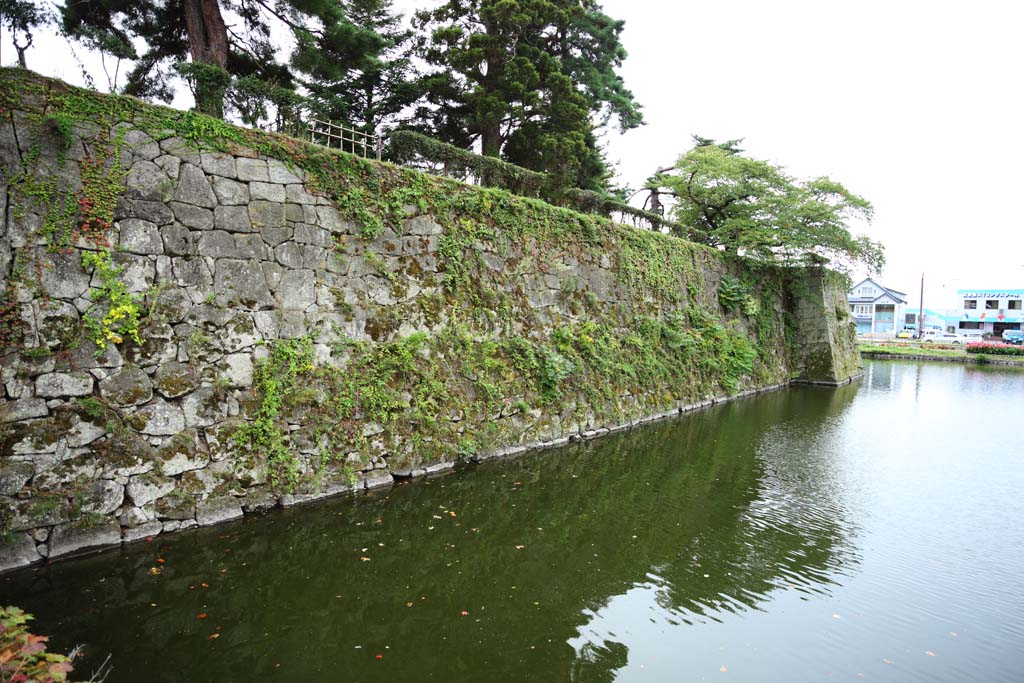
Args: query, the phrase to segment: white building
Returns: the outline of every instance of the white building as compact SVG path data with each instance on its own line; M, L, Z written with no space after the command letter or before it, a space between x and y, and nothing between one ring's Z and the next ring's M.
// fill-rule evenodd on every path
M853 287L848 294L849 311L856 323L858 334L883 334L894 335L902 328L905 317L904 309L907 303L905 293L882 286L872 279L868 278Z
M1017 330L1024 329L1024 311L1021 306L1024 301L1024 289L963 289L957 291L962 307L957 311L959 319L958 331L962 333L975 334L990 334L1000 338L1004 330Z

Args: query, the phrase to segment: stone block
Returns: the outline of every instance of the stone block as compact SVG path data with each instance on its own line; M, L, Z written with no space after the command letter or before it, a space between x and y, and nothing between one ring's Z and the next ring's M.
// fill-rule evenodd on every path
M214 211L214 221L216 229L232 232L251 232L253 229L253 222L250 216L250 212L248 206L218 206Z
M34 254L34 258L40 265L39 272L43 292L52 297L62 299L74 299L83 295L89 286L91 277L83 268L81 255L76 251L72 253L49 253L37 250Z
M274 183L289 184L301 183L304 172L300 169L290 169L286 164L279 160L268 160L269 181Z
M200 234L197 244L197 252L200 256L212 258L234 258L238 255L235 241L231 233L219 230L215 230Z
M176 188L173 195L173 200L211 209L217 205L216 197L204 173L199 167L189 163L184 163L180 169Z
M57 525L51 532L49 540L49 556L54 557L92 548L112 545L120 543L121 537L121 531L120 526L116 519L108 517L99 519L92 523L74 522Z
M36 548L36 542L29 534L20 532L10 532L0 546L0 572L32 564L42 559Z
M194 371L190 366L180 362L174 361L160 364L157 369L153 379L153 386L159 394L169 399L177 398L186 394L195 389L198 384L198 379Z
M258 309L271 305L273 301L262 270L249 260L221 259L217 261L214 284L218 303L224 305L237 303L247 308Z
M143 255L162 254L164 247L157 225L146 220L134 218L129 218L119 222L119 240L118 244L121 250L129 253Z
M162 202L170 199L173 183L163 169L150 161L139 159L132 164L126 177L126 187L125 194L128 199L134 199L157 202Z
M134 505L141 508L150 505L175 489L176 483L174 479L151 472L132 477L129 481L127 487L127 494Z
M152 402L141 409L129 418L130 424L138 431L144 434L155 436L168 436L175 435L185 429L185 421L182 409L159 398L155 398Z
M256 181L269 182L270 180L267 162L264 160L244 158L238 158L236 161L236 171L238 180L247 181Z
M173 222L174 218L173 214L166 204L162 202L141 200L130 201L129 208L129 216L150 222L158 226L165 225Z
M194 253L193 235L186 227L180 224L173 224L163 227L160 231L164 245L165 253L171 256L188 256Z
M177 221L183 225L196 230L208 230L214 228L214 213L209 209L178 201L174 201L169 204Z
M262 200L282 203L286 201L286 195L284 186L279 184L266 183L262 182L251 182L249 185L249 192L252 200Z
M235 158L228 154L217 152L208 152L200 155L202 169L208 174L228 178L236 178Z
M99 385L100 394L107 403L115 407L130 407L144 404L151 400L153 395L152 384L149 375L136 366L128 365L118 372L109 376L101 381Z
M276 291L276 299L280 308L284 310L304 310L315 304L315 278L313 270L286 270L283 275Z
M209 499L197 506L196 519L200 526L207 526L239 518L243 515L242 507L234 497L219 497Z
M81 503L82 512L107 515L114 512L122 503L124 499L124 485L108 480L94 480L85 489L76 492Z
M285 224L285 211L283 203L270 202L262 200L255 200L250 202L248 210L251 225L256 228L271 227L283 227Z
M35 393L40 397L55 398L69 396L84 396L92 393L94 378L85 372L75 372L73 373L50 373L39 376L36 380Z
M203 387L186 396L182 401L182 405L186 424L191 428L209 427L224 419L226 415L226 408L222 399L211 387Z
M5 458L0 461L0 495L15 495L30 480L35 473L35 467L31 462L15 461Z
M220 205L224 206L231 205L246 205L250 199L249 189L246 184L225 178L215 176L212 180L212 187Z

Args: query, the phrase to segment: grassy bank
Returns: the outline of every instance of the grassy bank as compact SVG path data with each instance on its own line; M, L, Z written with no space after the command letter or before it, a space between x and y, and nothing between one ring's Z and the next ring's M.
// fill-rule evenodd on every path
M1024 359L1018 358L994 357L982 354L967 354L964 349L934 348L926 346L883 345L875 344L860 344L858 348L864 358L943 361L948 362L958 362L972 364L991 364L1024 367Z

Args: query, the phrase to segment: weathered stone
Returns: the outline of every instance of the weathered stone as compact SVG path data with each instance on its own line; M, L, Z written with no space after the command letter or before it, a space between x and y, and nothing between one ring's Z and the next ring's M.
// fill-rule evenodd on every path
M199 255L212 258L233 258L237 256L236 244L232 234L219 230L215 230L200 234L197 246L197 251Z
M196 519L200 526L207 526L239 518L243 515L242 507L234 497L219 497L209 499L197 506Z
M265 245L259 234L233 234L236 248L236 256L239 258L245 258L262 260L267 255Z
M212 181L212 186L215 194L218 200L221 205L246 205L250 199L250 195L249 190L246 184L225 178L219 177L214 177Z
M151 471L156 466L155 453L153 449L141 436L129 431L112 435L108 438L91 444L91 449L103 469L102 476L115 479L134 476Z
M213 284L214 278L203 258L187 257L177 257L172 259L172 270L177 286L191 288L202 288Z
M132 502L140 508L151 504L175 489L176 483L174 479L153 472L132 477L127 486L127 493Z
M152 162L140 159L135 161L130 168L126 178L126 198L135 199L157 202L163 202L170 198L173 183L163 169Z
M106 515L115 511L122 504L124 497L124 486L113 481L105 480L92 481L86 490L77 492L80 500L82 512Z
M163 240L165 251L168 255L175 256L186 256L194 254L193 235L185 226L178 224L172 224L164 227L160 230Z
M223 360L225 366L225 370L222 376L227 380L232 387L251 387L253 380L253 368L252 357L250 353L239 353L226 355Z
M5 495L14 495L22 488L35 473L35 467L29 462L25 462L11 461L6 458L0 461L0 494Z
M118 407L127 407L141 405L150 401L153 395L151 380L148 375L136 366L128 365L119 372L108 377L101 381L99 385L100 394L108 404Z
M210 461L209 455L194 429L190 429L177 435L157 450L156 456L161 472L164 476L174 476L206 467Z
M315 304L315 277L312 270L286 270L276 291L276 299L280 308L286 310L304 310Z
M199 154L194 145L179 137L175 136L160 141L159 145L161 149L165 154L174 156L193 165L197 165L201 163Z
M0 422L12 422L36 418L45 417L49 412L44 399L40 398L23 398L13 401L9 401L2 405L2 409L0 409Z
M81 550L120 543L121 537L121 531L119 523L113 518L107 517L96 520L91 523L79 522L60 524L52 530L49 540L49 551L50 557L54 557L67 554Z
M130 216L136 218L150 222L158 226L165 225L173 222L174 218L173 214L166 204L162 202L139 200L135 200L130 203Z
M162 531L163 524L158 521L152 521L136 526L125 528L122 532L122 542L127 543L131 543L151 538L160 534Z
M80 315L73 305L65 302L51 301L44 306L37 304L36 321L36 328L41 344L51 349L66 348L73 345L80 339L81 333Z
M260 229L260 235L268 246L273 248L285 242L291 238L293 234L293 229L289 227L264 227Z
M273 493L263 488L248 491L246 495L239 500L245 513L268 511L278 505L278 498Z
M176 156L167 155L163 155L154 159L154 163L166 173L169 180L173 181L177 180L182 159Z
M252 200L263 200L273 202L285 202L286 198L285 190L283 185L259 182L251 182L249 185L249 192Z
M160 149L158 145L146 132L136 129L129 129L124 133L123 140L126 146L134 155L151 161L160 155Z
M440 234L443 230L441 226L429 216L418 216L406 221L406 232L411 235L418 236L427 236Z
M160 398L156 398L149 404L130 417L129 421L136 430L146 435L175 435L184 430L185 426L184 414L180 408L167 402Z
M315 205L317 202L317 198L307 192L304 186L300 184L288 184L286 187L286 198L288 202L301 205Z
M92 393L94 379L85 372L76 372L74 373L53 373L42 375L36 379L35 391L37 396L44 397L82 396Z
M332 206L316 206L316 212L320 226L325 229L335 233L344 231L345 223L337 209Z
M0 545L0 572L29 565L40 560L41 556L37 550L35 541L28 533L13 532L8 534Z
M248 260L221 259L217 261L214 286L218 303L222 305L238 304L251 309L269 306L273 301L262 270Z
M234 157L228 154L216 152L204 153L200 155L202 168L208 174L216 176L221 176L225 178L236 178L236 167Z
M270 182L269 174L267 162L263 160L244 158L240 158L236 160L237 176L239 180L246 181L257 181Z
M251 224L254 228L273 227L281 227L285 225L285 211L283 203L270 202L261 200L252 200L248 206L248 211Z
M208 230L214 227L214 213L209 209L178 201L174 201L169 204L178 222L187 227L198 230Z
M286 164L281 161L272 159L268 161L269 180L274 183L289 184L301 183L303 172L301 169L290 169Z
M121 221L119 227L120 235L118 244L121 250L131 253L144 255L153 254L159 254L163 252L163 243L157 226L153 223L140 219L131 218Z
M180 397L193 390L198 384L198 379L190 366L179 362L167 362L158 366L153 380L156 391L166 398L172 399Z
M303 244L307 244L325 248L332 245L332 240L329 232L323 229L303 224L295 225L294 236L294 240L298 243Z
M226 415L224 403L222 399L212 387L203 387L185 397L182 401L182 406L185 416L186 424L190 427L209 427L224 419Z
M107 431L105 425L90 421L91 418L84 419L78 415L73 415L71 419L69 428L65 433L65 437L69 448L80 448L91 444L100 438L106 435ZM102 414L95 419L103 419Z
M112 260L115 265L123 268L119 278L126 286L129 292L135 294L141 294L151 288L155 282L155 263L147 257L118 252L112 255ZM98 274L94 274L92 286L97 287L103 286Z
M194 519L196 507L195 501L192 496L184 495L167 495L156 501L155 506L156 513L159 519L163 520L167 519L172 520L187 520ZM177 530L184 527L178 526L170 528L165 524L163 528L165 532L171 530Z
M52 297L60 299L73 299L82 295L89 286L91 277L83 268L81 255L77 252L70 253L59 252L55 253L39 252L34 256L41 265L40 270L40 281L44 292Z
M201 169L194 165L186 163L180 168L177 186L173 196L174 200L206 208L212 209L217 205L217 201L209 182Z
M232 232L252 232L253 226L248 206L219 206L214 210L215 220L215 228Z

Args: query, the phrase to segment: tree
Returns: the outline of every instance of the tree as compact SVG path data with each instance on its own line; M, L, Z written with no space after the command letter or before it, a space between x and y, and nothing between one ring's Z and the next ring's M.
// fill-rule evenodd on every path
M375 32L382 41L381 47L372 60L366 60L358 69L350 68L339 69L333 73L318 73L321 78L308 80L305 85L317 110L329 119L342 121L354 128L370 133L376 132L383 124L394 121L401 112L421 98L423 91L412 64L413 32L403 27L403 17L393 12L393 0L341 0L341 5L352 25L367 32Z
M780 167L744 155L739 147L741 139L719 143L694 136L695 146L678 160L674 167L658 172L648 181L647 189L675 198L672 217L680 224L695 229L686 237L736 253L767 261L790 263L809 258L816 260L825 259L841 269L859 261L876 272L885 263L882 245L865 237L851 235L849 222L858 219L871 220L874 207L865 199L852 193L841 184L824 177L803 181L792 178Z
M6 27L11 33L13 45L17 53L19 66L27 69L25 53L33 42L33 31L37 28L48 24L51 18L49 13L31 0L0 0L0 26ZM19 43L19 33L23 39Z
M619 40L624 23L609 19L594 0L449 0L436 9L418 12L415 23L424 32L420 51L425 61L438 69L428 77L426 105L419 114L434 135L467 149L479 139L483 155L501 157L532 169L552 173L571 186L606 179L607 171L593 129L615 117L624 131L641 123L640 109L616 72L626 55Z
M229 86L236 85L234 92L238 98L272 98L296 90L296 71L338 70L361 64L383 44L375 33L352 26L335 0L282 0L272 3L265 0L78 0L66 3L62 9L63 26L69 37L85 37L103 46L119 46L126 54L138 38L147 44L128 77L126 93L168 101L173 97L170 68L175 66L193 88L198 111L222 117ZM282 27L291 32L296 42L288 64L280 62L270 38L272 27ZM234 18L230 25L224 21L225 10ZM257 107L247 113L252 116L261 109Z

